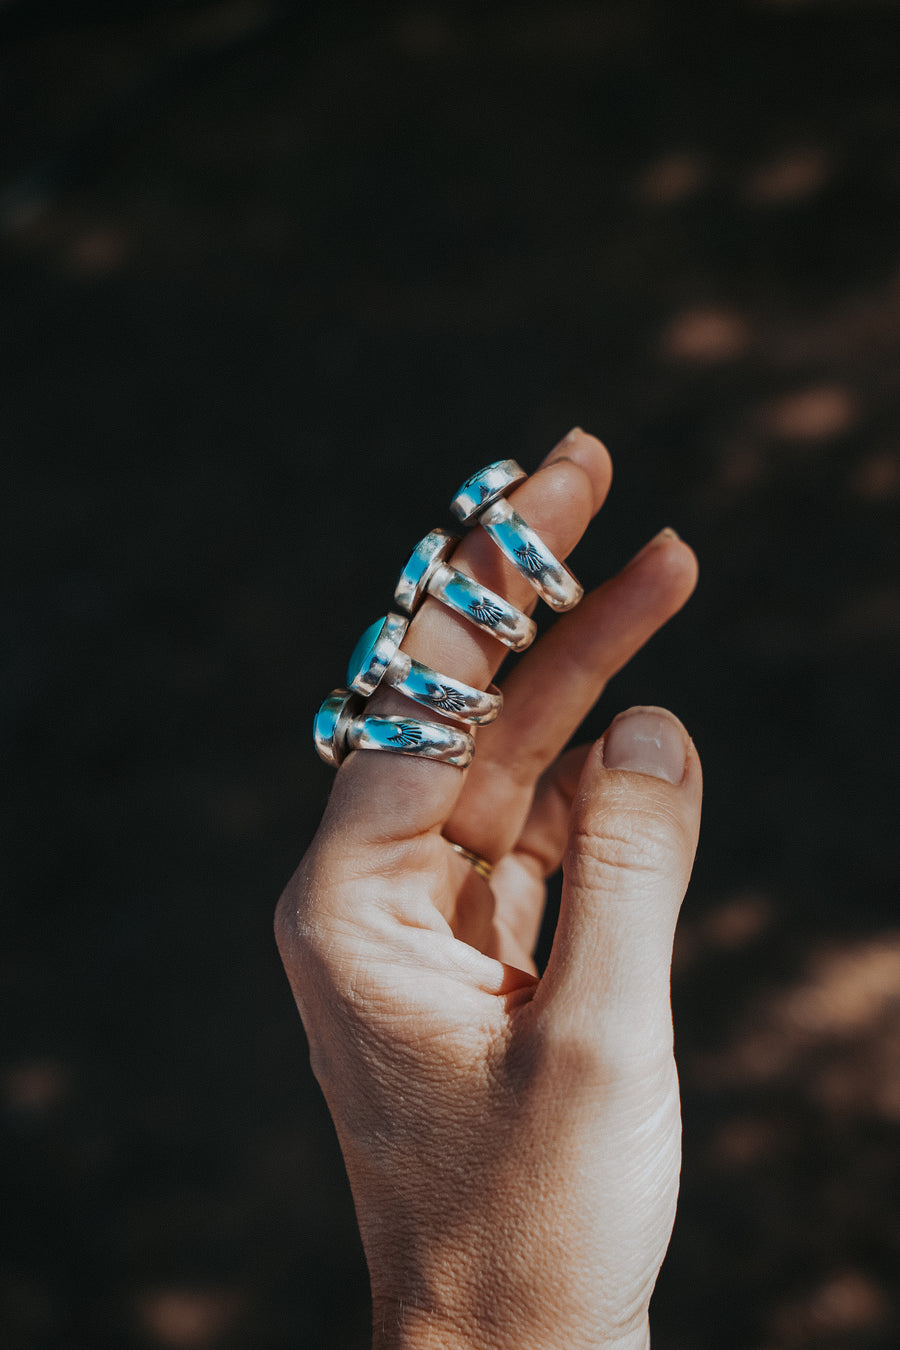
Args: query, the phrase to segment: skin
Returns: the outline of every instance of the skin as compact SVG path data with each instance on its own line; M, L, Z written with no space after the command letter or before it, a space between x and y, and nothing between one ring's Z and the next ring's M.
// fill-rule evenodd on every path
M680 1118L670 1012L669 973L675 923L689 877L699 828L701 777L697 754L679 721L661 709L633 709L619 716L597 744L561 752L608 680L688 598L697 580L694 554L670 531L663 531L618 575L590 594L529 650L505 683L502 717L477 732L477 754L469 770L390 754L355 752L340 768L318 833L279 902L275 925L283 961L308 1035L312 1065L333 1115L347 1167L371 1275L376 1350L643 1349L649 1345L648 1305L674 1222L680 1159ZM611 476L610 456L597 440L576 428L509 499L560 558L568 555L605 499ZM429 598L411 625L403 648L433 667L485 688L506 652L497 642ZM534 593L477 528L460 543L453 562L524 610L534 608ZM544 907L544 881L563 863L562 909L548 968L539 980L531 958ZM448 845L450 838L495 864L490 886ZM372 712L409 712L409 702L391 690L373 696Z

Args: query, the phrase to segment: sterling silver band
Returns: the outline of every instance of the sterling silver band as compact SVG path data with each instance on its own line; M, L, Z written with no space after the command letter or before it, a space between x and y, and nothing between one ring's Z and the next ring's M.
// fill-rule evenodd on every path
M569 569L548 550L539 537L505 499L505 495L523 481L527 475L513 459L491 464L466 480L451 502L451 512L464 523L480 524L511 563L553 609L560 612L573 608L583 596L583 589Z
M413 615L427 594L439 600L481 629L515 651L522 651L533 642L537 629L535 623L503 598L450 565L447 561L458 541L458 537L440 528L435 528L418 544L402 573L395 590L395 604L406 614Z
M314 743L318 754L325 762L335 768L339 766L346 754L346 736L351 719L364 708L365 702L363 698L342 687L333 690L321 704L314 718L313 731Z
M456 727L397 716L376 717L364 714L365 698L349 690L341 688L332 691L323 702L314 719L314 741L320 758L337 769L351 750L376 750L435 760L463 768L471 762L475 748L472 736Z
M451 726L395 716L387 717L364 716L353 720L349 726L347 740L350 749L379 750L441 761L463 769L470 764L474 755L475 745L471 735Z
M410 622L406 616L390 613L366 629L351 657L347 674L348 686L358 694L368 697L384 682L413 700L458 722L479 725L494 721L502 707L502 693L492 684L485 692L434 670L400 650L400 645Z
M491 504L479 518L479 522L508 559L556 612L565 612L577 605L584 595L583 589L567 566L550 552L539 537L504 498Z
M474 524L478 515L492 503L510 492L527 478L527 474L515 460L507 459L492 463L468 478L458 490L451 503L450 509L453 515L464 524Z

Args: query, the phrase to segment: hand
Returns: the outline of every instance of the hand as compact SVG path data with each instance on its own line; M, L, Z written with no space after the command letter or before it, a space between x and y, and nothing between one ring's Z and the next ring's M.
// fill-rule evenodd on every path
M666 530L617 575L557 622L508 676L502 717L477 732L477 753L470 770L385 753L355 752L342 765L317 835L279 903L276 925L281 952L308 1035L312 1064L335 1121L350 1179L372 1280L376 1347L508 1350L648 1346L648 1305L674 1220L680 1153L680 1121L669 1002L669 971L675 922L691 869L699 824L701 781L697 755L679 722L662 710L634 709L619 716L599 743L559 754L610 678L686 600L697 578L693 553ZM607 452L596 440L576 430L510 498L559 558L571 551L607 493L611 471ZM485 688L505 652L497 643L430 598L411 624L403 649L438 669ZM525 609L535 594L477 528L458 546L452 562ZM547 969L538 980L532 958L544 905L544 881L563 862L562 910ZM450 838L495 866L490 886L448 843ZM377 692L371 703L380 712L410 711L402 695Z

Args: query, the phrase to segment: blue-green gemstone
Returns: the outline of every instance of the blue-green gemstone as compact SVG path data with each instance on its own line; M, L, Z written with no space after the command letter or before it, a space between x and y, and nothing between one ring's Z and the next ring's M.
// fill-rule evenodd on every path
M386 620L382 617L369 626L362 635L352 652L348 666L347 675L347 683L352 685L357 676L367 670L372 660L377 643Z

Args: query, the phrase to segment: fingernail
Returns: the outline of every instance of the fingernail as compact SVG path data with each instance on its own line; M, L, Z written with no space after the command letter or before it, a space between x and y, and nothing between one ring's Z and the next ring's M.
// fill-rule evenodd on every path
M568 450L584 433L581 427L575 426L557 443L544 459L538 467L544 467L558 459L565 457Z
M680 537L675 530L670 527L665 527L660 531L645 545L641 548L638 552L629 562L623 570L627 570L631 567L660 544L668 540L675 540L680 541Z
M605 767L645 774L676 785L681 783L685 773L687 744L685 733L679 722L666 710L650 708L635 708L621 714L613 721L604 738L603 757Z

